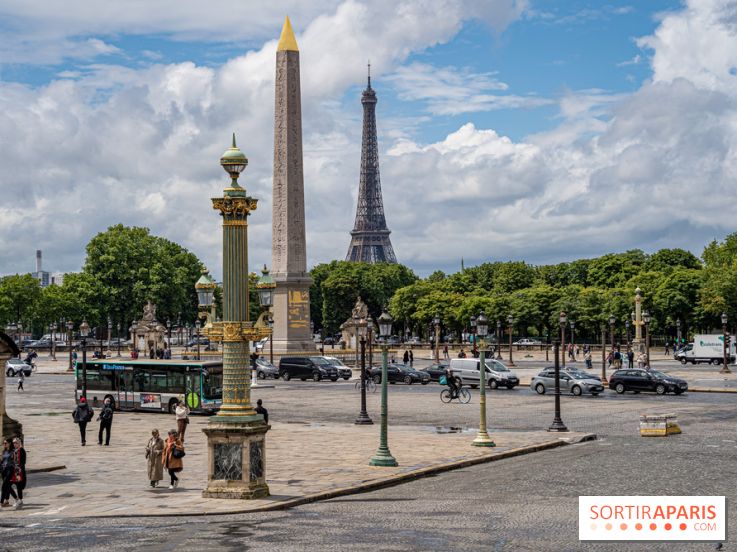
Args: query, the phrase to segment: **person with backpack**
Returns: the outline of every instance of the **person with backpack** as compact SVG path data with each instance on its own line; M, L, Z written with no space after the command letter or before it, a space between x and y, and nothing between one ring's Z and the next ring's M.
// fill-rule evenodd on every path
M103 445L103 430L105 433L105 446L109 446L114 412L110 398L105 398L103 406L98 418L100 423L98 435L98 445Z
M88 422L92 420L94 413L93 409L87 404L85 397L80 397L78 406L77 406L73 413L73 421L79 425L79 427L81 438L81 446L86 446L86 427Z
M169 489L173 490L178 486L179 480L177 476L183 469L183 461L182 459L185 455L184 447L182 442L179 438L176 430L170 429L168 433L162 460L163 465L167 469L170 476L170 484Z

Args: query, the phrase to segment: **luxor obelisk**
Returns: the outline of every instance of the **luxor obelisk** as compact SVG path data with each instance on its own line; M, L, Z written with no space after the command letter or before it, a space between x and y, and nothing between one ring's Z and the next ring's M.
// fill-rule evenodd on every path
M276 285L273 302L274 315L273 340L274 349L279 352L309 351L315 348L310 335L310 309L309 290L311 283L306 264L305 214L303 172L299 51L288 16L284 23L276 54L275 111L272 241L272 276Z

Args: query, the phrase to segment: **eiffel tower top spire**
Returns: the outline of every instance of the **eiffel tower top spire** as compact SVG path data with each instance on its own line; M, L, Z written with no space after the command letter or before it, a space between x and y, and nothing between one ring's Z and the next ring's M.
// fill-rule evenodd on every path
M377 101L376 93L371 86L369 61L367 87L363 92L361 100L363 107L363 126L359 190L354 228L351 232L352 239L346 257L346 261L356 261L373 263L382 262L396 263L397 261L389 238L390 232L386 225L380 179L375 108Z

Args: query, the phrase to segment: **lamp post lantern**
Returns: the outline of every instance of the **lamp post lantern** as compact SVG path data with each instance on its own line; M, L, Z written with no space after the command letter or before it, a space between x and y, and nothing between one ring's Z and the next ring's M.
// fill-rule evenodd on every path
M501 320L497 319L496 328L497 335L496 352L496 359L502 360L501 350L502 330L502 325Z
M237 145L233 135L232 146L221 156L220 163L232 180L220 196L212 199L212 205L222 218L223 252L222 321L210 319L204 333L211 341L222 342L223 373L222 388L222 404L217 415L210 418L204 431L208 441L208 482L203 497L251 499L268 496L269 490L266 482L265 449L265 437L269 427L251 404L249 357L249 343L270 335L269 327L256 328L249 319L248 224L248 215L257 208L257 200L249 196L237 180L249 162ZM198 352L199 359L200 320L196 320ZM198 302L206 306L210 297L198 298ZM199 290L214 293L214 287Z
M384 311L378 319L379 331L381 337L382 359L381 400L381 413L380 444L375 454L370 460L369 465L373 466L390 467L394 467L398 465L397 461L392 455L388 446L388 365L388 340L391 335L392 325L393 321L390 315Z
M358 314L355 314L353 319L356 330L357 337L360 341L360 356L361 378L361 402L359 415L355 421L355 425L370 425L374 423L369 416L366 409L366 379L365 350L366 342L367 324L365 320L361 320Z
M627 317L625 320L626 334L627 346L627 350L629 350L631 346L631 335L630 331L631 327L631 323L629 319Z
M90 327L85 318L80 326L80 330L82 353L82 395L86 400L87 396L87 382L86 359L86 339L89 334Z
M565 353L566 349L565 344L565 329L567 321L567 315L565 311L561 311L559 314L559 323L561 339L561 343L560 347L561 355L560 355L562 363L563 368L565 368ZM558 361L558 357L556 353L554 361L555 360L556 364Z
M650 367L650 358L649 354L650 346L650 339L649 324L651 320L650 315L648 311L644 311L642 315L642 319L645 330L645 343L646 367L649 371Z
M479 364L480 413L479 429L476 437L472 442L472 446L494 447L495 444L490 437L487 430L486 393L486 374L485 351L485 345L484 341L488 333L488 319L482 310L476 320L476 327L477 335L481 341Z
M513 348L512 344L513 338L513 327L515 320L513 316L509 315L507 319L509 330L509 366L515 366L513 359L513 354L512 350Z
M723 312L721 316L722 327L723 333L723 357L722 368L719 372L725 374L732 373L728 366L728 358L729 336L727 332L727 326L728 318L727 314Z
M435 362L438 363L440 362L439 355L440 327L441 320L439 314L436 314L434 318L435 334Z
M120 336L121 324L119 320L116 325L116 329L117 351L117 357L121 357L121 340Z
M259 302L262 311L256 324L257 327L264 327L271 328L271 309L273 305L273 296L276 285L269 273L268 269L265 264L262 270L262 274L257 283ZM261 387L257 384L256 367L254 362L252 378L252 386ZM269 340L270 352L270 361L273 365L273 341L270 336Z
M570 319L569 323L571 330L571 339L570 343L572 352L572 356L571 360L575 362L575 321L571 320Z
M676 346L674 351L681 347L681 323L682 325L680 318L676 320L676 325L677 333Z
M610 331L610 344L612 357L614 360L615 341L615 337L614 333L615 329L616 317L611 313L608 319ZM616 369L618 366L613 367Z
M602 351L602 366L601 371L602 369L602 375L601 379L602 383L607 383L606 372L606 326L603 322L600 326L601 339Z

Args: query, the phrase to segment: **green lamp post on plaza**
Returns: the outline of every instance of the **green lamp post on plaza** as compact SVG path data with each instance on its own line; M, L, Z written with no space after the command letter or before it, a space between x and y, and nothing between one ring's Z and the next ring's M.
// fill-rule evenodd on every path
M486 374L485 351L485 339L488 333L488 319L482 310L476 320L476 334L481 344L479 351L479 374L480 404L480 414L479 429L476 438L470 443L474 446L489 447L494 447L495 444L488 434L487 427L486 396Z
M82 356L82 395L86 400L87 394L87 372L86 357L87 337L90 331L90 327L85 318L81 324L79 330L81 338Z
M650 347L650 334L649 325L651 321L651 317L648 311L644 311L642 314L642 320L645 330L645 365L648 370L650 369L650 357L649 353Z
M212 199L213 208L221 214L223 231L223 321L214 320L205 333L212 341L222 341L223 373L223 399L218 414L210 418L207 427L203 430L208 440L208 481L203 497L249 499L261 498L269 495L266 477L265 436L270 427L265 422L263 416L255 412L250 399L249 343L270 335L269 327L257 328L249 320L248 250L247 217L257 206L257 200L246 195L246 191L238 182L239 175L246 167L249 160L237 146L233 135L232 146L221 156L220 163L231 179L222 196Z
M254 327L270 327L270 310L273 305L273 296L276 285L269 273L268 269L265 264L262 270L262 274L257 283L259 303L262 311ZM258 384L256 360L252 361L252 379L251 388L264 387L273 387L275 386ZM273 356L273 344L270 343L270 348Z
M509 330L509 366L515 366L513 359L513 351L512 353L513 345L513 332L515 320L513 316L509 315L507 319Z
M68 370L70 373L73 369L73 349L74 351L73 342L73 332L74 324L71 319L66 321L67 336L68 344Z
M730 347L729 340L729 335L727 329L728 316L724 311L721 315L722 328L723 346L723 353L722 368L719 373L727 374L732 373L728 366L729 360L729 356L728 351Z
M392 323L393 321L389 313L383 312L378 319L379 330L382 341L381 345L382 351L381 403L381 412L380 443L376 452L368 464L372 466L389 467L399 466L396 460L392 455L388 446L388 347L388 340L391 335Z

